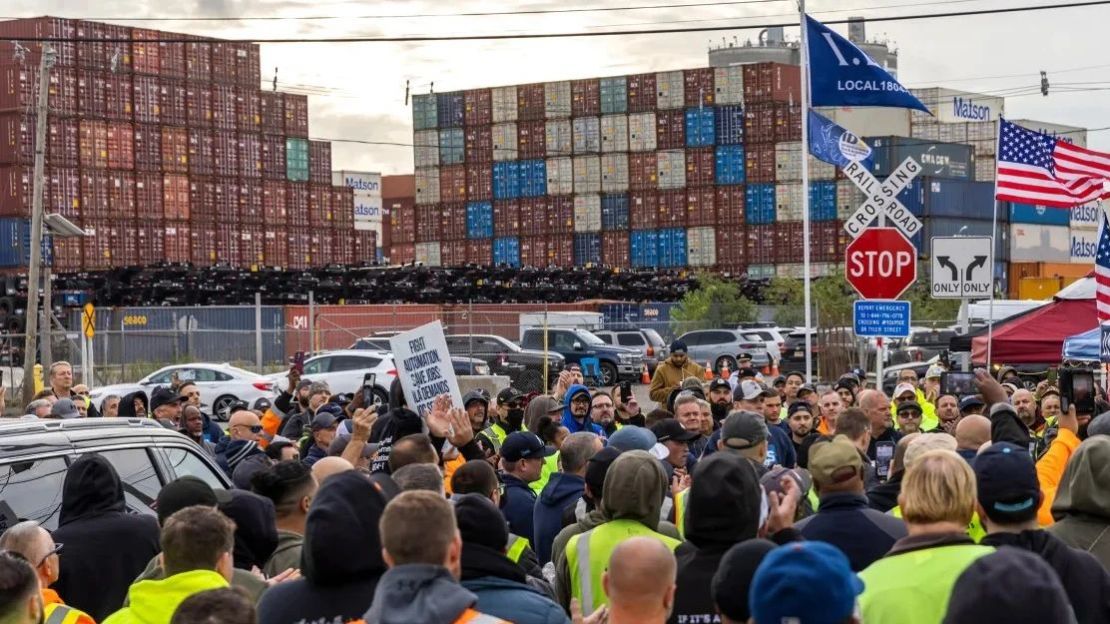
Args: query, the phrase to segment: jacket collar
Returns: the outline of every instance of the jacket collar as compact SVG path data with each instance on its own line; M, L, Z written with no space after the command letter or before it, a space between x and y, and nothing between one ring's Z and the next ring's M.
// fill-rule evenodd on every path
M924 549L958 545L975 545L974 541L965 533L941 533L916 536L909 536L898 540L887 554L888 557Z
M852 492L836 492L820 496L820 500L819 511L842 510L848 510L869 508L869 503L867 497L863 494Z

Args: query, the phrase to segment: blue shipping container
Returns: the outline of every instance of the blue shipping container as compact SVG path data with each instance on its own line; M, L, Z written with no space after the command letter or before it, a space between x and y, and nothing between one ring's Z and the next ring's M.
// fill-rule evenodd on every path
M437 110L437 96L434 94L425 94L423 95L414 95L412 99L413 107L413 124L414 130L425 130L437 128L438 119Z
M440 149L440 163L443 165L462 164L464 161L464 130L461 128L452 128L439 131Z
M625 76L618 77L601 78L599 82L600 106L602 114L627 113L627 85Z
M651 268L659 266L658 230L636 230L631 233L630 241L631 261L633 268Z
M716 148L715 159L715 180L718 185L736 185L745 183L745 153L743 145L721 145Z
M464 114L465 108L463 92L438 93L437 102L437 117L438 127L443 128L447 128L462 127L464 122Z
M7 268L25 266L30 264L31 233L30 220L18 218L0 218L0 267ZM45 266L52 266L52 238L44 232L41 248L42 259Z
M502 237L494 239L493 256L493 261L495 265L507 265L513 267L520 267L520 245L518 237Z
M995 207L994 190L994 183L932 178L921 178L920 190L923 194L924 216L931 217L960 217L968 219L993 219ZM1069 224L1070 210L1060 210L1064 215L1063 225ZM1007 215L1002 211L999 215L1000 220L1006 220Z
M923 176L968 180L972 178L975 169L973 148L969 145L950 143L934 142L922 139L902 137L868 137L864 139L873 150L872 172L880 181L886 178L908 157L913 158L921 167Z
M1018 223L1049 225L1059 225L1066 226L1070 225L1071 211L1067 209L1057 208L1027 204L1011 203L1008 211L1011 222Z
M835 181L818 181L810 183L809 193L810 209L810 216L813 221L835 221L837 217L837 190Z
M776 200L774 184L749 184L745 190L745 202L746 222L753 225L770 224L776 222Z
M614 194L601 196L601 226L602 230L625 230L629 229L629 202L628 195L624 194Z
M716 136L716 143L720 145L742 145L744 135L744 114L742 106L738 105L729 105L715 107L716 116L715 120L716 126L715 132Z
M709 146L715 144L715 128L714 109L710 107L694 107L686 109L685 116L686 146L690 147Z
M518 170L519 182L519 197L539 197L546 194L546 183L547 179L546 170L546 161L542 159L520 161Z
M668 228L659 230L659 266L668 268L685 266L687 262L687 236L685 228Z
M493 215L492 202L468 202L466 207L467 215L467 239L474 239L491 238L493 235Z
M601 260L601 245L600 234L594 233L578 233L574 235L573 249L574 247L574 265L583 266L589 264L600 264Z
M520 163L516 161L510 161L506 162L493 163L492 177L494 198L499 200L514 199L520 197Z

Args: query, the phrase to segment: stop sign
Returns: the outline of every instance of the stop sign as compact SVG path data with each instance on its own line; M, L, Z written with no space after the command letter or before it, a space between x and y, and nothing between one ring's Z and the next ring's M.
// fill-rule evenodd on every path
M845 278L864 299L897 299L916 279L916 248L897 228L883 227L867 228L846 247Z

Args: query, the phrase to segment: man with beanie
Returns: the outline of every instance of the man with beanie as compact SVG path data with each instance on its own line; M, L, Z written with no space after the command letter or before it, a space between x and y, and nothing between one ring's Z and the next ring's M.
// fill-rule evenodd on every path
M668 359L658 365L652 379L649 392L650 399L660 404L665 404L672 392L679 388L685 379L692 377L698 380L703 379L705 371L700 365L688 359L688 349L686 344L680 340L676 340L670 346L670 355Z
M501 446L502 481L504 485L502 501L503 512L512 532L529 540L534 540L534 511L537 495L528 485L540 478L545 458L555 454L555 449L546 446L535 433L518 431L508 435Z
M489 499L479 494L466 494L456 498L454 508L459 531L462 539L461 576L462 586L478 596L477 610L520 624L562 624L569 621L560 606L527 584L524 569L506 557L505 547L509 534L501 513Z
M767 539L753 539L734 545L724 554L712 579L710 589L713 602L722 624L746 624L751 616L748 604L749 589L757 568L765 557L778 546Z
M864 590L864 584L851 569L848 559L836 547L820 542L807 541L785 545L769 553L758 566L748 594L751 621L755 624L778 624L788 622L800 624L858 624L857 599Z
M979 543L996 547L1009 546L1032 552L1040 557L1054 569L1067 592L1079 624L1110 621L1110 575L1093 555L1068 545L1052 534L1038 527L1037 512L1042 497L1034 464L1027 451L1009 443L1002 442L993 445L977 456L972 463L976 477L978 494L977 507L979 516L988 534Z
M1095 620L1084 620L1069 602L1065 589L1048 564L1033 554L1017 549L1003 548L972 563L958 578L950 597L943 624L962 624L976 622L1005 622L1009 624L1035 624L1053 622L1105 621L1105 614Z
M731 410L732 404L733 391L730 383L726 380L717 378L710 382L709 386L707 399L710 404L714 427L716 429L727 416Z

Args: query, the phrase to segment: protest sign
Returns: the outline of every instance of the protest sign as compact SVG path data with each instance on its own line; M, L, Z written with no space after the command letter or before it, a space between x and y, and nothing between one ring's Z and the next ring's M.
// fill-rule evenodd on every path
M453 406L462 407L462 399L446 343L441 323L435 321L389 338L398 374L408 407L423 418L430 411L435 397L444 394L450 394Z

